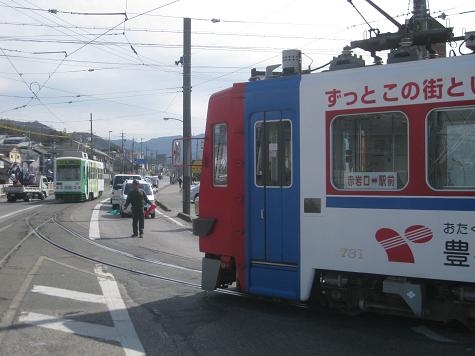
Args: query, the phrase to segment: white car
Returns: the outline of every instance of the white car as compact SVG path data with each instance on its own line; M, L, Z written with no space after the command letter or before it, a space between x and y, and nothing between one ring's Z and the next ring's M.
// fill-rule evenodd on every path
M118 174L114 176L112 183L112 189L111 200L112 208L117 210L120 206L121 200L121 194L124 182L128 180L140 180L143 178L139 175L135 174Z
M121 193L120 210L121 216L124 217L131 214L131 206L129 205L127 209L123 209L125 204L129 193L133 188L133 180L128 180L124 182ZM147 196L148 200L154 203L155 199L154 193L150 183L144 180L138 180L139 188L143 190ZM151 206L146 203L144 205L144 212ZM156 213L154 211L149 215L153 218L155 218Z
M200 188L200 184L199 183L196 185L192 185L190 188L190 198L193 203L194 203L196 199L199 195Z

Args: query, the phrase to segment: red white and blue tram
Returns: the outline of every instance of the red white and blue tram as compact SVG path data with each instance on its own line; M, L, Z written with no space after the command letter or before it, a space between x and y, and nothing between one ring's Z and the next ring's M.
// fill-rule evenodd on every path
M238 289L253 294L299 301L314 299L344 310L384 310L438 320L456 319L474 325L475 315L475 55L409 61L399 60L387 65L362 66L360 59L344 53L343 69L310 74L295 73L269 79L237 84L212 96L209 101L200 189L200 217L194 221L194 233L199 235L200 251L204 252L202 285L207 290L236 283Z

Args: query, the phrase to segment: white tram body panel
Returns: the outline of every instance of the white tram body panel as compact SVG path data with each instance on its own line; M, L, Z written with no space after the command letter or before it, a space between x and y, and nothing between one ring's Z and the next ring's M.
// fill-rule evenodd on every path
M428 115L435 110L454 111L454 115L470 113L466 120L456 127L445 124L464 139L450 143L446 157L461 144L475 145L475 55L429 60L322 73L302 76L300 86L300 296L303 301L309 297L316 270L341 271L475 283L475 198L471 166L464 165L464 185L460 186L461 174L455 162L445 163L447 167L454 167L450 173L452 182L443 188L434 188L429 181L427 172L433 162L428 162ZM359 146L351 145L351 137L345 133L345 125L350 126L352 118L362 120L362 126L369 125L366 116L369 112L374 121L380 113L389 114L407 133L406 141L398 146L406 146L407 165L403 175L394 169L389 172L359 172L351 167L355 150L369 152L371 148L365 137L367 130L359 129ZM386 141L375 136L371 145L387 153ZM340 163L346 172L339 172L339 186L335 183L334 169ZM465 152L465 156L475 166L475 151L472 156ZM341 135L333 132L334 125L341 125ZM393 135L393 141L402 140L401 135ZM339 161L333 155L348 155ZM343 147L338 148L337 139L341 140ZM384 153L377 160L384 163ZM392 165L399 158L392 157ZM367 166L372 162L358 163Z

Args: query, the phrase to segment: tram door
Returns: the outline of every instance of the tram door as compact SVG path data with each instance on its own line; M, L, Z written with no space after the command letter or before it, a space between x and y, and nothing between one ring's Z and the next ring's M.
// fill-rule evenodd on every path
M289 267L296 268L299 252L299 189L296 183L295 160L297 142L293 137L293 121L291 113L278 111L256 113L252 115L251 120L249 148L253 147L249 155L250 165L248 181L250 189L249 211L250 217L250 254L252 265Z
M89 185L90 169L89 165L87 161L85 161L86 173L85 171L86 181L86 199L89 199Z

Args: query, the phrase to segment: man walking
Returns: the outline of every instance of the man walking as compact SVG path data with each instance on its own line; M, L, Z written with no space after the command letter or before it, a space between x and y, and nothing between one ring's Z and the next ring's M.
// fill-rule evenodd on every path
M144 222L144 202L149 202L147 203L152 204L143 190L139 188L139 182L135 179L132 184L133 190L128 194L124 209L126 209L130 203L133 217L132 225L133 229L133 233L130 237L138 237L143 238Z

